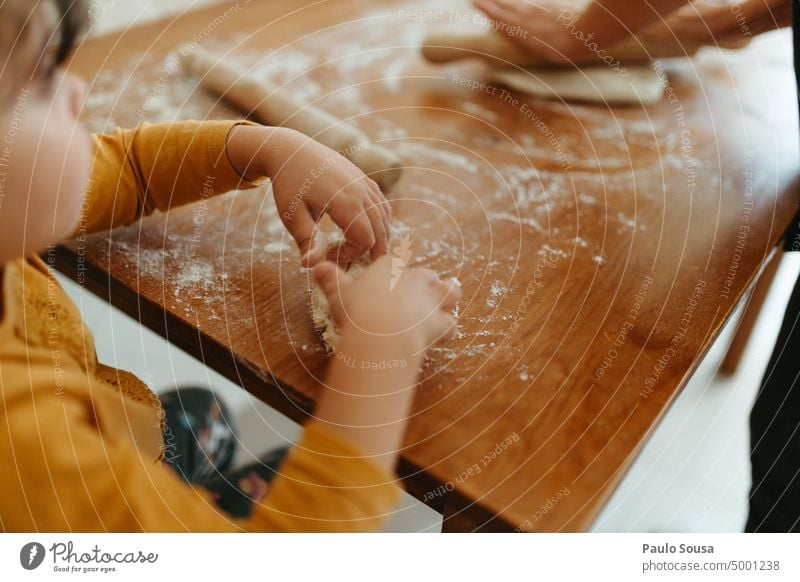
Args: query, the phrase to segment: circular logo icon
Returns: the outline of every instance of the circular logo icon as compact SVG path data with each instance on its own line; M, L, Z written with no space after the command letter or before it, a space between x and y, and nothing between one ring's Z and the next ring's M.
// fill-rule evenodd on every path
M23 568L27 570L33 570L41 565L45 557L45 549L42 544L35 542L30 542L23 546L20 552L20 562Z

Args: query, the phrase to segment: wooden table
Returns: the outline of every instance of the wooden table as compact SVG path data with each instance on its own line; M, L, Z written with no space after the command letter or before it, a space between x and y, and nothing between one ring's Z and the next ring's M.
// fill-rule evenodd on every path
M392 195L397 232L411 236L415 262L462 280L461 337L431 354L423 370L399 470L411 493L445 514L445 530L581 530L587 528L619 482L653 428L691 376L788 225L797 208L797 121L790 53L785 38L773 38L744 53L725 57L713 51L689 61L663 63L669 84L667 99L652 107L617 108L553 102L465 86L486 76L479 64L432 67L420 60L417 46L425 31L455 20L450 12L430 12L437 3L263 0L209 8L88 42L76 54L72 68L94 84L85 119L93 129L172 119L238 116L170 64L180 44L192 41L223 52L355 124L404 159L408 167ZM316 338L308 314L308 278L265 192L222 196L61 248L57 267L292 418L303 419L312 410L327 359Z

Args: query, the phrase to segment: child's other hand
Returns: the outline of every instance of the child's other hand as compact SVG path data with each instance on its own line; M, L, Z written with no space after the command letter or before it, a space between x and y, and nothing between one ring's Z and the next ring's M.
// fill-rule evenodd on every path
M390 206L376 183L342 155L299 133L284 129L279 147L268 147L265 153L269 158L267 171L272 180L276 205L282 220L299 247L303 266L313 266L325 258L326 248L320 244L315 246L316 221L326 212L342 230L346 238L341 246L329 251L328 258L344 263L351 261L367 252L373 260L387 253L391 231L391 215Z
M452 310L461 297L460 284L455 280L444 282L431 270L423 268L407 268L394 262L399 260L395 257L382 257L354 279L330 261L316 265L313 273L316 281L329 300L332 315L342 331L343 340L362 340L367 350L389 351L398 357L422 357L427 349L435 344L452 338L458 328Z
M430 269L406 268L404 260L394 256L380 258L354 279L332 262L320 262L313 270L314 277L328 298L333 315L342 333L325 379L328 390L324 390L315 411L317 420L355 445L383 469L390 471L395 466L408 420L422 362L426 352L433 344L450 338L456 333L456 321L451 312L462 295L457 281L442 282Z

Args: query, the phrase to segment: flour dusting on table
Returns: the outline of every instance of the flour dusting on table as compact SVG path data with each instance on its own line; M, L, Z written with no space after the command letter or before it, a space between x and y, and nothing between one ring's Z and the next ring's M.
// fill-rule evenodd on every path
M460 307L462 334L450 344L433 348L434 372L465 380L471 365L499 354L513 361L519 354L514 342L519 308L508 300L534 280L542 286L532 298L532 311L548 288L561 282L571 268L602 270L615 267L599 231L630 237L659 226L636 212L636 199L662 199L666 192L645 190L643 184L662 183L665 174L683 172L689 162L682 156L680 132L672 125L646 120L639 114L582 105L533 100L529 102L546 127L515 118L512 112L498 113L497 104L479 92L464 90L460 98L442 102L451 110L420 111L436 128L437 140L398 123L390 110L374 113L369 104L370 90L391 96L397 108L404 107L404 89L419 82L419 42L427 33L423 26L407 26L397 20L396 11L377 10L362 19L318 32L271 53L247 48L243 38L204 42L204 48L226 52L247 68L351 122L401 157L408 167L393 207L398 209L393 226L394 236L411 235L415 246L412 264L433 268L443 277L457 277L464 282L465 297ZM222 299L241 292L234 282L244 280L261 266L291 268L299 256L271 201L258 208L258 232L228 233L224 225L205 225L202 243L221 249L217 256L197 255L193 232L162 234L160 223L149 221L110 233L107 246L145 281L162 284L168 306L195 318L190 302L201 301L210 320L235 318L252 323L252 306ZM91 111L86 121L92 131L109 131L119 124L230 117L240 114L197 86L198 80L183 73L174 53L162 59L139 57L94 79L85 109ZM520 242L517 248L501 252L469 235L475 227ZM436 214L448 229L400 213L403 205L426 204L428 215ZM523 367L511 373L517 381L526 382L538 373ZM455 90L444 83L446 71L425 73L440 80L437 89ZM420 183L419 177L435 174L437 187ZM456 215L473 217L467 228L452 220ZM633 155L653 162L633 168ZM723 188L721 180L711 178L711 188ZM232 200L253 192L225 195ZM603 155L596 152L597 143L604 143ZM131 103L138 105L131 117Z

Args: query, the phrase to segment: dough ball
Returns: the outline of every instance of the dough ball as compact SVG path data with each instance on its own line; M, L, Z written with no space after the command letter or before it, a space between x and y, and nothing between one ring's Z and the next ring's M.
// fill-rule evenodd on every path
M319 337L328 354L334 353L340 341L341 333L332 316L329 302L324 292L315 283L311 289L310 300L310 305L311 319ZM348 275L355 279L370 263L366 256L351 263L347 270Z

